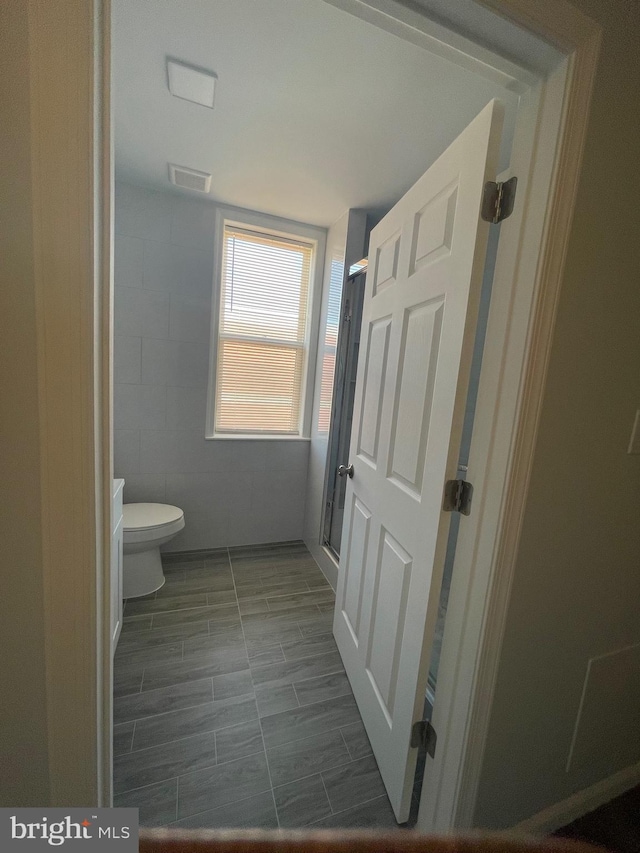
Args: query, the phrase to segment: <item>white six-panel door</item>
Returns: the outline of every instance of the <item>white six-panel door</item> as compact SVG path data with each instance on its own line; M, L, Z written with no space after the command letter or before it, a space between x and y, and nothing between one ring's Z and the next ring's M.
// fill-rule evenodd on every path
M496 100L488 105L373 230L370 245L350 458L355 471L347 489L334 633L397 819L402 822L408 817L417 750L409 746L413 722L421 719L440 587L449 516L441 511L445 480L455 475L489 226L479 218L484 182L495 180L502 127L502 107Z

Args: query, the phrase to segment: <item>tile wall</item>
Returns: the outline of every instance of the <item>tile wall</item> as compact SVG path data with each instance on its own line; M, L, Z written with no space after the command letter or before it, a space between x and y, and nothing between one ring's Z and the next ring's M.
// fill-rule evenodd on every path
M168 550L185 550L299 539L303 532L309 442L270 440L204 440L209 356L215 204L118 182L115 199L114 476L125 478L125 501L169 502L185 511L186 528L166 546Z

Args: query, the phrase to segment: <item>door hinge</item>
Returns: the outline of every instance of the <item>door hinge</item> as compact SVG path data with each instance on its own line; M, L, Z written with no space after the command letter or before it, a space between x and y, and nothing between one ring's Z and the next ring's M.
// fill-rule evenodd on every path
M470 482L460 479L448 480L445 485L443 506L443 510L449 512L457 511L466 516L470 515L470 510L473 491L473 487Z
M510 216L513 210L515 201L517 182L517 178L515 176L504 182L487 182L484 189L481 210L481 215L482 219L491 223L496 224L502 221Z
M437 736L436 732L430 721L422 720L413 724L412 728L410 745L413 747L421 747L426 749L428 755L433 758L435 755Z

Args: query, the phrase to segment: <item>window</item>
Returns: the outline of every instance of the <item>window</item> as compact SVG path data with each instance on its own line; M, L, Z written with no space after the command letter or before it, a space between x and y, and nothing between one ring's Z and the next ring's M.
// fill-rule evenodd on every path
M311 283L315 243L264 232L225 222L223 231L216 375L214 398L214 434L301 435L302 429L309 342L309 313Z

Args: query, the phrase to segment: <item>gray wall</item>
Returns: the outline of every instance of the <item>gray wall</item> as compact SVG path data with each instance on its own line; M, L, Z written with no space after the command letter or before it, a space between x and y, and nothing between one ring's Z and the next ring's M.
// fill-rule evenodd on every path
M626 455L635 413L640 404L640 256L638 252L640 180L638 164L640 63L637 41L640 30L640 5L622 0L572 0L579 7L604 25L604 33L578 198L561 295L521 542L519 549L475 818L478 825L500 827L520 821L640 760L640 523L640 456ZM589 661L594 658L582 716L575 728ZM574 730L577 736L573 763L566 769ZM602 203L614 187L615 204Z
M185 511L186 528L166 546L171 551L299 539L303 533L308 441L223 439L207 441L204 436L209 358L215 204L120 183L116 185L115 235L114 458L115 475L125 479L125 501L167 502L179 506Z

